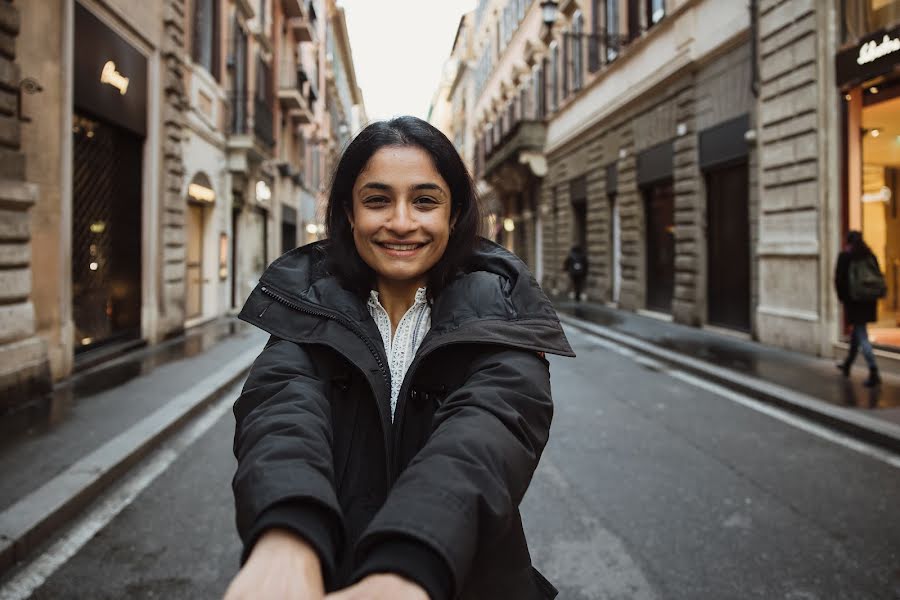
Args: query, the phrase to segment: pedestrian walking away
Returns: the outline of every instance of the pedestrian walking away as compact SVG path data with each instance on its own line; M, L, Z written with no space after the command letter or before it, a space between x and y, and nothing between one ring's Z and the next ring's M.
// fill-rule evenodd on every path
M412 116L370 124L348 145L334 172L326 213L327 239L288 252L267 268L239 316L271 334L234 406L236 471L233 486L238 529L243 542L242 567L226 593L226 600L253 598L431 600L499 598L534 600L556 597L556 589L532 566L519 508L549 435L553 409L547 353L574 356L553 308L522 261L498 245L477 236L481 221L472 181L451 142L433 126Z
M574 245L570 250L564 262L563 268L570 275L575 302L581 302L583 289L588 269L588 265L587 256L583 248L579 245Z
M886 284L875 255L863 239L862 234L858 231L852 230L847 233L845 249L839 254L835 271L834 282L838 297L843 305L846 322L851 326L850 345L846 359L837 366L845 377L849 377L852 365L860 349L869 369L869 374L864 383L867 387L873 387L881 383L880 377L871 343L868 336L867 324L877 321L877 301L886 295Z

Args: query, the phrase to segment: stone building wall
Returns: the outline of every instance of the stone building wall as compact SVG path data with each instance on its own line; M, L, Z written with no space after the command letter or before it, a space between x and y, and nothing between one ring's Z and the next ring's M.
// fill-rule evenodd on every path
M17 98L22 79L21 70L16 61L16 40L20 27L19 9L9 0L0 0L0 415L10 412L27 400L39 398L50 389L51 381L45 342L36 335L35 311L32 300L31 239L31 209L38 196L38 186L25 180L25 162L21 147L21 125Z
M819 41L818 21L827 4L808 0L761 0L759 7L759 52L760 86L758 136L759 152L759 303L756 316L758 337L761 341L786 348L816 353L819 345L822 297L820 253L821 197L823 190L818 179L821 175L819 139L821 92L818 76L820 66L817 49Z
M185 228L185 202L182 192L185 172L182 141L185 129L185 111L188 105L185 91L183 55L184 42L185 0L165 0L162 45L162 78L164 97L162 112L163 124L162 141L163 163L162 210L159 247L162 251L162 275L160 303L160 331L164 337L175 334L183 329L186 309L185 262L186 245Z
M585 174L588 198L587 235L590 266L586 290L591 300L605 302L613 300L612 227L606 167L616 165L616 196L620 217L620 263L621 283L619 306L631 311L646 307L646 218L642 192L637 183L637 155L664 142L673 142L673 178L675 197L675 282L672 316L675 321L696 326L706 322L706 191L699 163L699 132L744 114L750 114L752 127L755 104L750 85L751 70L749 41L744 37L696 70L689 70L586 132L551 155L541 197L547 216L544 222L545 264L557 265L558 275L545 271L544 285L566 294L570 284L560 265L572 241L572 218L569 189L571 180ZM749 212L751 246L755 247L757 232L755 177L756 154L751 148L748 155L750 187ZM554 195L558 206L558 220L554 238L551 214ZM752 285L751 305L755 307L757 287Z

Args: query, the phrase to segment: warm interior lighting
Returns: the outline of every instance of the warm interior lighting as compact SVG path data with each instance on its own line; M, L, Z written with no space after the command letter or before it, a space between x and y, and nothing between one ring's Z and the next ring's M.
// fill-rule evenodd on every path
M104 233L106 225L104 221L95 221L90 226L90 230L92 233L99 234Z
M515 223L513 219L511 218L505 218L503 221L503 227L505 231L510 232L514 231L515 229Z
M215 202L215 194L214 190L202 185L195 183L191 183L188 187L188 195L195 200L206 202Z
M93 271L97 271L99 266L97 262L91 262L89 265L90 270Z
M877 129L873 129L871 132L872 137L876 137L876 138L880 135L880 131Z
M308 223L306 226L306 232L313 235L317 233L317 225L314 223Z
M870 93L875 94L877 94L879 91L877 87L878 86L873 86L869 88Z

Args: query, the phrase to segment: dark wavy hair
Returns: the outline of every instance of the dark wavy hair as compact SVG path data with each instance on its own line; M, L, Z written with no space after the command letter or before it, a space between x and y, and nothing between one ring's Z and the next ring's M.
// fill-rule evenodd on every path
M375 288L376 274L359 256L354 241L348 215L352 210L352 191L358 177L370 159L379 149L394 146L412 146L420 148L429 154L436 168L449 186L451 198L451 218L456 217L444 254L428 273L427 284L428 296L433 299L457 274L474 251L481 226L480 210L473 182L463 161L448 138L431 124L413 116L402 116L385 121L373 122L362 130L346 147L333 173L325 216L328 242L325 247L329 272L337 277L345 287L363 295Z

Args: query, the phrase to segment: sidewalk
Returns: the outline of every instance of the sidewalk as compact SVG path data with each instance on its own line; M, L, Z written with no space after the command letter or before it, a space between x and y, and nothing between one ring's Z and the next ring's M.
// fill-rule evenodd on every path
M861 385L867 374L861 355L850 379L844 379L834 366L835 360L818 358L703 329L685 326L599 304L556 299L555 305L564 323L602 336L751 396L784 407L900 453L900 375L883 373L883 384L872 390Z
M268 336L257 330L230 318L199 326L182 337L136 351L76 374L57 388L46 402L4 423L0 438L0 572L29 552L50 533L97 496L113 480L197 412L243 378Z

